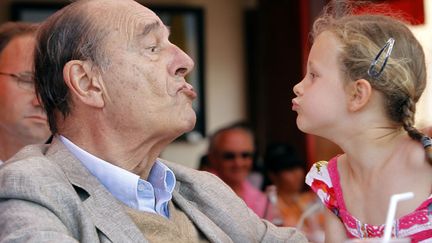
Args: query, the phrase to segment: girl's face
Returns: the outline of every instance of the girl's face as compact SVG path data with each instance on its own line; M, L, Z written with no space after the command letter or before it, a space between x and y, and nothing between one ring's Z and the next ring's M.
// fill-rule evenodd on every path
M328 138L337 131L337 125L342 122L343 118L347 113L347 95L344 88L344 83L339 56L342 45L331 32L323 31L316 39L310 51L307 66L307 72L303 80L294 86L293 90L297 97L292 100L293 105L292 109L298 113L297 120L297 125L301 131L312 134L322 136Z

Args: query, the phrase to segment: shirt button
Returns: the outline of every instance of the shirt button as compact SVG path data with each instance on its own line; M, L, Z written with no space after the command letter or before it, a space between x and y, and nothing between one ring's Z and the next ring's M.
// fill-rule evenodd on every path
M138 191L144 191L145 190L145 186L143 184L139 184L138 187Z

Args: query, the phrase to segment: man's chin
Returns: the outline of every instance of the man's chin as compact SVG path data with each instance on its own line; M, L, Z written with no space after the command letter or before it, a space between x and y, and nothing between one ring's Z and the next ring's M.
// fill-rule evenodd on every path
M192 131L195 126L196 122L196 116L194 111L192 115L188 118L184 120L184 127L183 131L184 130L182 134L188 132Z
M25 137L29 144L41 144L46 142L49 138L51 134L50 130L46 127L45 126L43 127L32 127L27 130L27 134L26 134L22 136Z
M191 119L186 119L179 123L177 123L178 126L176 127L175 131L175 136L173 140L179 137L188 132L192 131L195 126L196 120L195 118Z

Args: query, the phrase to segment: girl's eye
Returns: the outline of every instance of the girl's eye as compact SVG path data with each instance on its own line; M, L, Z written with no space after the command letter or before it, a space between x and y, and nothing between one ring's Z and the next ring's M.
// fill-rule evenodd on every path
M315 73L310 73L311 78L313 79L317 76L316 75Z

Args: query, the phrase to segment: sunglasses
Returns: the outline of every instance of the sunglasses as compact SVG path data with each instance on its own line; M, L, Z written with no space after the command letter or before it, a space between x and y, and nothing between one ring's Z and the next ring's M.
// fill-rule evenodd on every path
M240 157L240 158L245 159L251 159L253 157L253 153L248 151L243 151L245 152L234 153L236 152L225 152L221 153L221 158L224 160L233 160Z

